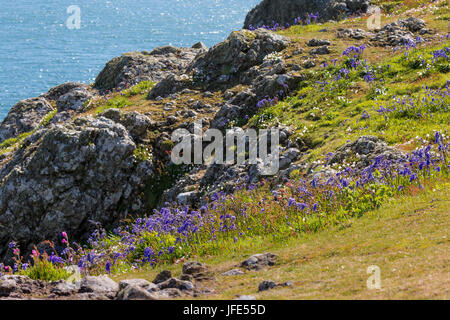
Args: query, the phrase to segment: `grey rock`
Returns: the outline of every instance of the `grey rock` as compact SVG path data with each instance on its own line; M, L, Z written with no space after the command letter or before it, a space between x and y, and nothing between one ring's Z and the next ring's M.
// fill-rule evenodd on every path
M328 46L320 46L322 47L318 47L311 50L310 53L312 55L323 55L330 54L330 50L329 50Z
M80 288L80 283L70 283L63 280L59 281L50 283L50 287L51 287L50 291L57 296L69 296L75 294Z
M69 110L78 111L82 111L84 106L85 102L93 97L93 96L87 89L83 88L76 88L59 97L57 101L57 106L58 112L69 111Z
M223 273L222 272L222 276L235 276L245 274L242 270L237 269L233 269L228 271L227 271Z
M82 293L92 293L96 295L101 295L105 296L109 298L115 298L119 290L119 285L108 277L106 276L87 276L82 279L79 292Z
M192 262L188 262L183 265L183 274L187 274L192 275L202 274L208 271L208 267L204 264L199 262L194 261Z
M337 37L340 38L350 38L354 39L359 40L366 38L370 36L373 36L373 34L365 31L366 30L360 29L347 29L341 28L337 30Z
M264 30L257 30L253 32L245 30L232 32L226 40L209 49L206 53L201 54L193 61L188 70L194 73L193 77L197 83L201 83L207 87L227 87L237 80L241 73L249 69L254 66L261 64L264 60L265 56L271 53L281 51L287 47L288 43L287 39L274 33Z
M189 192L181 193L176 197L178 204L183 205L193 205L197 199L199 195L200 194L196 191L191 191Z
M274 254L270 253L266 253L264 254L257 254L252 256L248 259L244 261L241 263L241 267L251 270L258 270L264 267L269 266L273 266L276 262L278 258L278 256Z
M37 128L46 115L54 110L54 109L45 98L40 97L23 100L12 107L5 119L0 123L0 143L10 138L18 137L21 134L29 132Z
M125 300L123 301L132 300L158 300L158 297L144 289L143 287L135 285L128 285L119 292L117 296L117 300Z
M264 280L266 281L261 282L258 287L258 291L260 292L269 290L274 288L278 286L277 285L274 281L268 280Z
M160 272L153 281L154 284L158 284L166 281L172 278L172 274L171 271L165 270L161 272Z
M194 49L201 49L203 51L207 51L208 49L208 47L202 42L198 42L196 43L191 47Z
M158 82L169 75L173 75L183 71L186 67L195 57L198 53L203 52L203 48L178 48L171 46L166 46L157 48L151 52L144 51L127 53L108 62L104 69L97 76L94 87L102 91L117 89L123 89L127 87L132 86L142 81L149 81Z
M345 161L351 158L354 159L356 155L359 158L355 166L355 170L362 170L372 164L376 158L380 157L386 160L401 160L405 155L399 150L389 146L382 140L374 136L362 136L356 140L348 143L337 149L335 153L330 158L327 163L329 165L336 164L341 164Z
M303 63L303 67L306 69L308 69L312 68L316 66L316 63L312 60L307 60L307 61Z
M257 28L263 25L270 26L275 22L281 25L289 24L293 24L296 18L306 19L308 13L319 13L319 21L325 21L342 19L348 16L365 13L369 7L370 1L366 0L320 0L316 1L304 0L264 0L250 11L245 19L244 28L249 29L250 27Z
M160 291L154 293L154 294L158 299L162 299L177 298L182 297L183 294L182 293L179 289L175 288L168 288Z
M160 97L166 97L177 92L181 91L191 85L192 79L185 75L180 76L175 74L171 74L163 79L151 89L148 95L148 99L156 100Z
M192 282L182 280L175 278L171 278L157 285L160 290L169 289L174 289L172 288L178 289L182 291L189 291L194 289L195 288Z
M121 291L127 287L130 286L141 288L147 291L154 291L158 290L158 288L155 283L152 283L144 279L130 279L128 280L123 280L119 282L119 290Z
M307 43L308 46L312 47L327 46L331 44L329 40L321 39L317 39L316 38L309 40Z
M90 91L91 89L88 85L76 82L69 82L62 84L52 88L46 93L40 96L40 97L44 98L49 101L56 101L62 96L70 92L70 91L79 90L83 90Z
M129 214L140 212L143 208L143 202L139 199L148 177L152 176L152 164L148 161L139 161L134 157L135 144L125 128L121 125L102 117L95 119L89 117L76 119L74 123L53 126L38 131L26 139L21 148L14 153L8 163L4 164L0 169L0 257L4 257L7 251L7 245L13 238L25 248L32 244L36 244L44 240L53 240L62 231L68 232L73 239L86 239L95 228L88 220L97 221L106 226L116 223Z

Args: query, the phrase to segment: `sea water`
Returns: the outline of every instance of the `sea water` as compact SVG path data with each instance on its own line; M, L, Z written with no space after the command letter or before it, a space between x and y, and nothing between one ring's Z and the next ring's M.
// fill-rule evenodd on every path
M123 53L138 50L149 50L162 45L189 46L199 41L211 46L225 39L231 31L242 28L245 17L248 11L261 0L123 0L117 1L95 0L47 0L43 1L27 0L0 0L0 121L6 116L10 108L17 102L22 99L38 96L54 86L69 81L92 83L99 72L110 59Z

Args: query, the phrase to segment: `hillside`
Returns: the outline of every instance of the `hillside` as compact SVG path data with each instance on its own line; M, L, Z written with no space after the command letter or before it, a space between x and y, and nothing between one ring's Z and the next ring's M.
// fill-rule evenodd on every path
M448 299L449 165L448 161L450 61L448 1L370 1L381 8L380 26L368 29L375 21L367 1L347 1L345 15L333 0L314 12L302 13L290 23L292 5L303 5L302 1L285 1L285 8L276 1L265 0L247 16L246 29L233 32L226 40L209 49L199 42L190 48L161 47L149 52L129 52L108 62L93 84L65 83L40 96L17 103L0 126L0 262L0 298L95 299L234 299L241 295L246 299ZM266 162L259 152L257 162L175 164L171 156L178 145L171 134L183 128L188 138L198 138L195 124L224 133L237 128L252 129L259 133L266 129L279 129L279 157ZM378 266L381 271L381 289L369 290L366 285L368 266ZM277 5L279 21L270 22L270 5ZM275 162L280 167L276 174L264 175L265 168ZM228 146L234 160L243 155ZM251 145L241 152L250 157ZM208 148L200 143L201 155Z

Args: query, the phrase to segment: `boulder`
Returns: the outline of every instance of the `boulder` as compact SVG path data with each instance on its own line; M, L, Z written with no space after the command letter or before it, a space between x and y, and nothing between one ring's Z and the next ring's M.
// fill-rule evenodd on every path
M250 258L246 260L241 263L241 267L251 270L258 270L264 267L269 266L273 266L277 260L278 256L274 254L270 253L267 253L263 254L257 254L250 257Z
M93 95L87 89L83 88L76 88L59 97L57 101L57 106L58 112L71 111L82 111L85 102L93 97Z
M172 274L171 271L165 270L161 272L160 272L153 281L154 284L158 284L166 281L172 278Z
M0 123L0 143L10 138L18 137L21 134L29 132L37 128L46 115L54 110L54 109L45 98L41 97L22 100L12 107L5 119Z
M327 46L331 44L329 40L321 39L317 39L316 38L309 40L307 43L308 46L312 47Z
M204 48L179 48L172 46L166 46L157 48L150 52L144 51L127 53L108 62L105 67L96 78L94 87L102 91L112 90L115 89L120 90L134 85L142 81L149 81L158 82L170 75L176 74L183 71L190 62L194 59L196 55L204 51Z
M226 40L218 44L199 56L193 61L188 70L193 71L193 77L195 81L208 87L228 87L238 79L242 72L262 63L267 55L274 52L279 52L286 48L288 44L288 39L267 30L260 29L255 31L244 30L232 32Z
M355 166L355 170L361 170L369 166L374 162L376 158L381 157L387 160L401 160L405 155L399 150L389 146L382 140L374 136L362 136L356 140L348 143L337 149L327 162L327 165L337 164L341 164L350 159L355 159L355 155L358 160Z
M170 95L183 90L191 85L192 81L193 80L186 75L182 75L180 76L178 75L172 74L167 76L167 77L163 79L151 89L148 95L149 99L155 100L159 98L164 98Z
M119 282L119 290L122 290L130 286L135 287L141 288L147 291L154 291L158 290L158 288L155 283L152 283L144 279L130 279L128 280L123 280Z
M86 239L92 231L93 226L89 221L97 221L106 227L116 224L128 214L141 212L144 203L139 198L147 180L153 174L150 161L138 161L134 155L136 146L128 132L123 126L103 117L97 119L89 118L77 118L75 122L52 126L38 131L26 139L21 148L12 155L10 161L0 168L0 249L0 258L7 252L7 243L14 240L24 248L45 240L53 240L62 231L68 232L73 239Z
M223 276L234 276L246 274L241 270L237 269L233 269L228 271L227 271L221 274Z
M117 300L123 300L125 301L130 300L158 300L157 296L149 292L143 288L139 286L133 285L128 285L118 293L117 298Z
M160 290L169 289L177 289L183 291L189 291L194 290L194 286L192 282L188 281L181 280L176 278L172 278L160 283L157 285Z
M80 289L80 293L92 293L96 295L103 296L110 298L114 298L117 294L119 290L119 285L108 277L106 276L86 276L81 282Z
M88 85L76 82L69 82L62 84L52 88L46 93L40 96L44 98L49 101L56 101L62 96L72 91L77 89L82 90L91 90L91 89Z
M244 29L258 28L264 25L270 27L277 23L282 26L293 24L298 17L304 21L310 13L318 14L318 21L338 20L348 16L362 14L366 12L369 7L370 0L318 0L314 1L308 0L264 0L254 8L247 14L244 25Z
M323 46L315 48L310 51L310 55L323 55L330 54L330 50L329 50L328 46Z

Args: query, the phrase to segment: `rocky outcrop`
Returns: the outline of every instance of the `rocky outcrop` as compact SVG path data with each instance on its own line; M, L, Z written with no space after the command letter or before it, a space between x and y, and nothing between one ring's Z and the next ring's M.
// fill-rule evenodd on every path
M283 26L287 24L293 24L295 19L299 18L303 20L307 19L308 14L314 14L318 13L318 20L322 21L337 20L352 15L365 13L369 7L370 1L368 0L280 0L264 0L249 12L245 20L244 28L248 29L252 27L257 28L264 25L268 26L272 26L277 23Z
M268 54L281 51L287 47L288 43L287 39L272 32L262 29L254 31L243 30L232 32L226 40L218 44L205 53L197 57L188 70L193 72L193 77L194 81L207 87L215 87L216 89L222 87L228 87L237 81L242 73L248 70L252 67L263 63L264 59Z
M370 32L360 29L347 29L341 28L337 30L337 34L338 38L350 38L358 40L365 39L369 40L373 45L380 46L397 46L417 43L417 35L422 35L433 32L425 28L426 24L423 20L414 17L410 17L406 19L400 19L396 22L393 22L384 26L380 29Z
M40 96L50 101L56 101L62 96L72 91L77 89L82 90L91 90L91 87L85 84L80 83L76 82L69 82L62 84L52 88L46 93Z
M330 158L327 163L329 165L338 164L342 164L347 161L347 162L351 159L357 159L357 163L355 165L355 169L361 170L367 167L373 163L377 157L382 157L387 160L401 160L405 155L397 149L389 146L382 140L374 136L362 136L356 140L348 143L337 149L335 153Z
M0 256L4 256L8 242L13 240L19 242L23 248L47 239L54 239L56 235L62 231L69 232L75 238L86 238L92 226L89 221L97 221L107 226L115 223L128 214L139 212L143 205L138 196L146 180L152 174L151 163L147 161L138 162L134 155L136 144L124 126L101 116L97 119L89 118L80 118L71 123L53 126L38 131L24 141L23 146L14 154L9 162L0 168L0 249Z
M75 88L60 96L57 101L57 108L58 112L73 111L79 112L83 110L84 106L84 103L93 97L92 93L86 88L82 87L77 87L79 88Z
M102 91L112 90L115 89L120 90L134 85L142 81L149 81L158 82L170 75L176 74L184 70L189 63L191 63L197 54L204 52L204 46L197 45L195 48L179 48L172 46L166 46L157 48L150 52L144 51L127 53L108 62L105 67L96 78L94 87Z
M54 109L46 99L41 97L22 100L12 107L7 116L0 125L0 143L7 139L16 137L24 133L29 132L37 128L45 116L46 115L54 110Z

